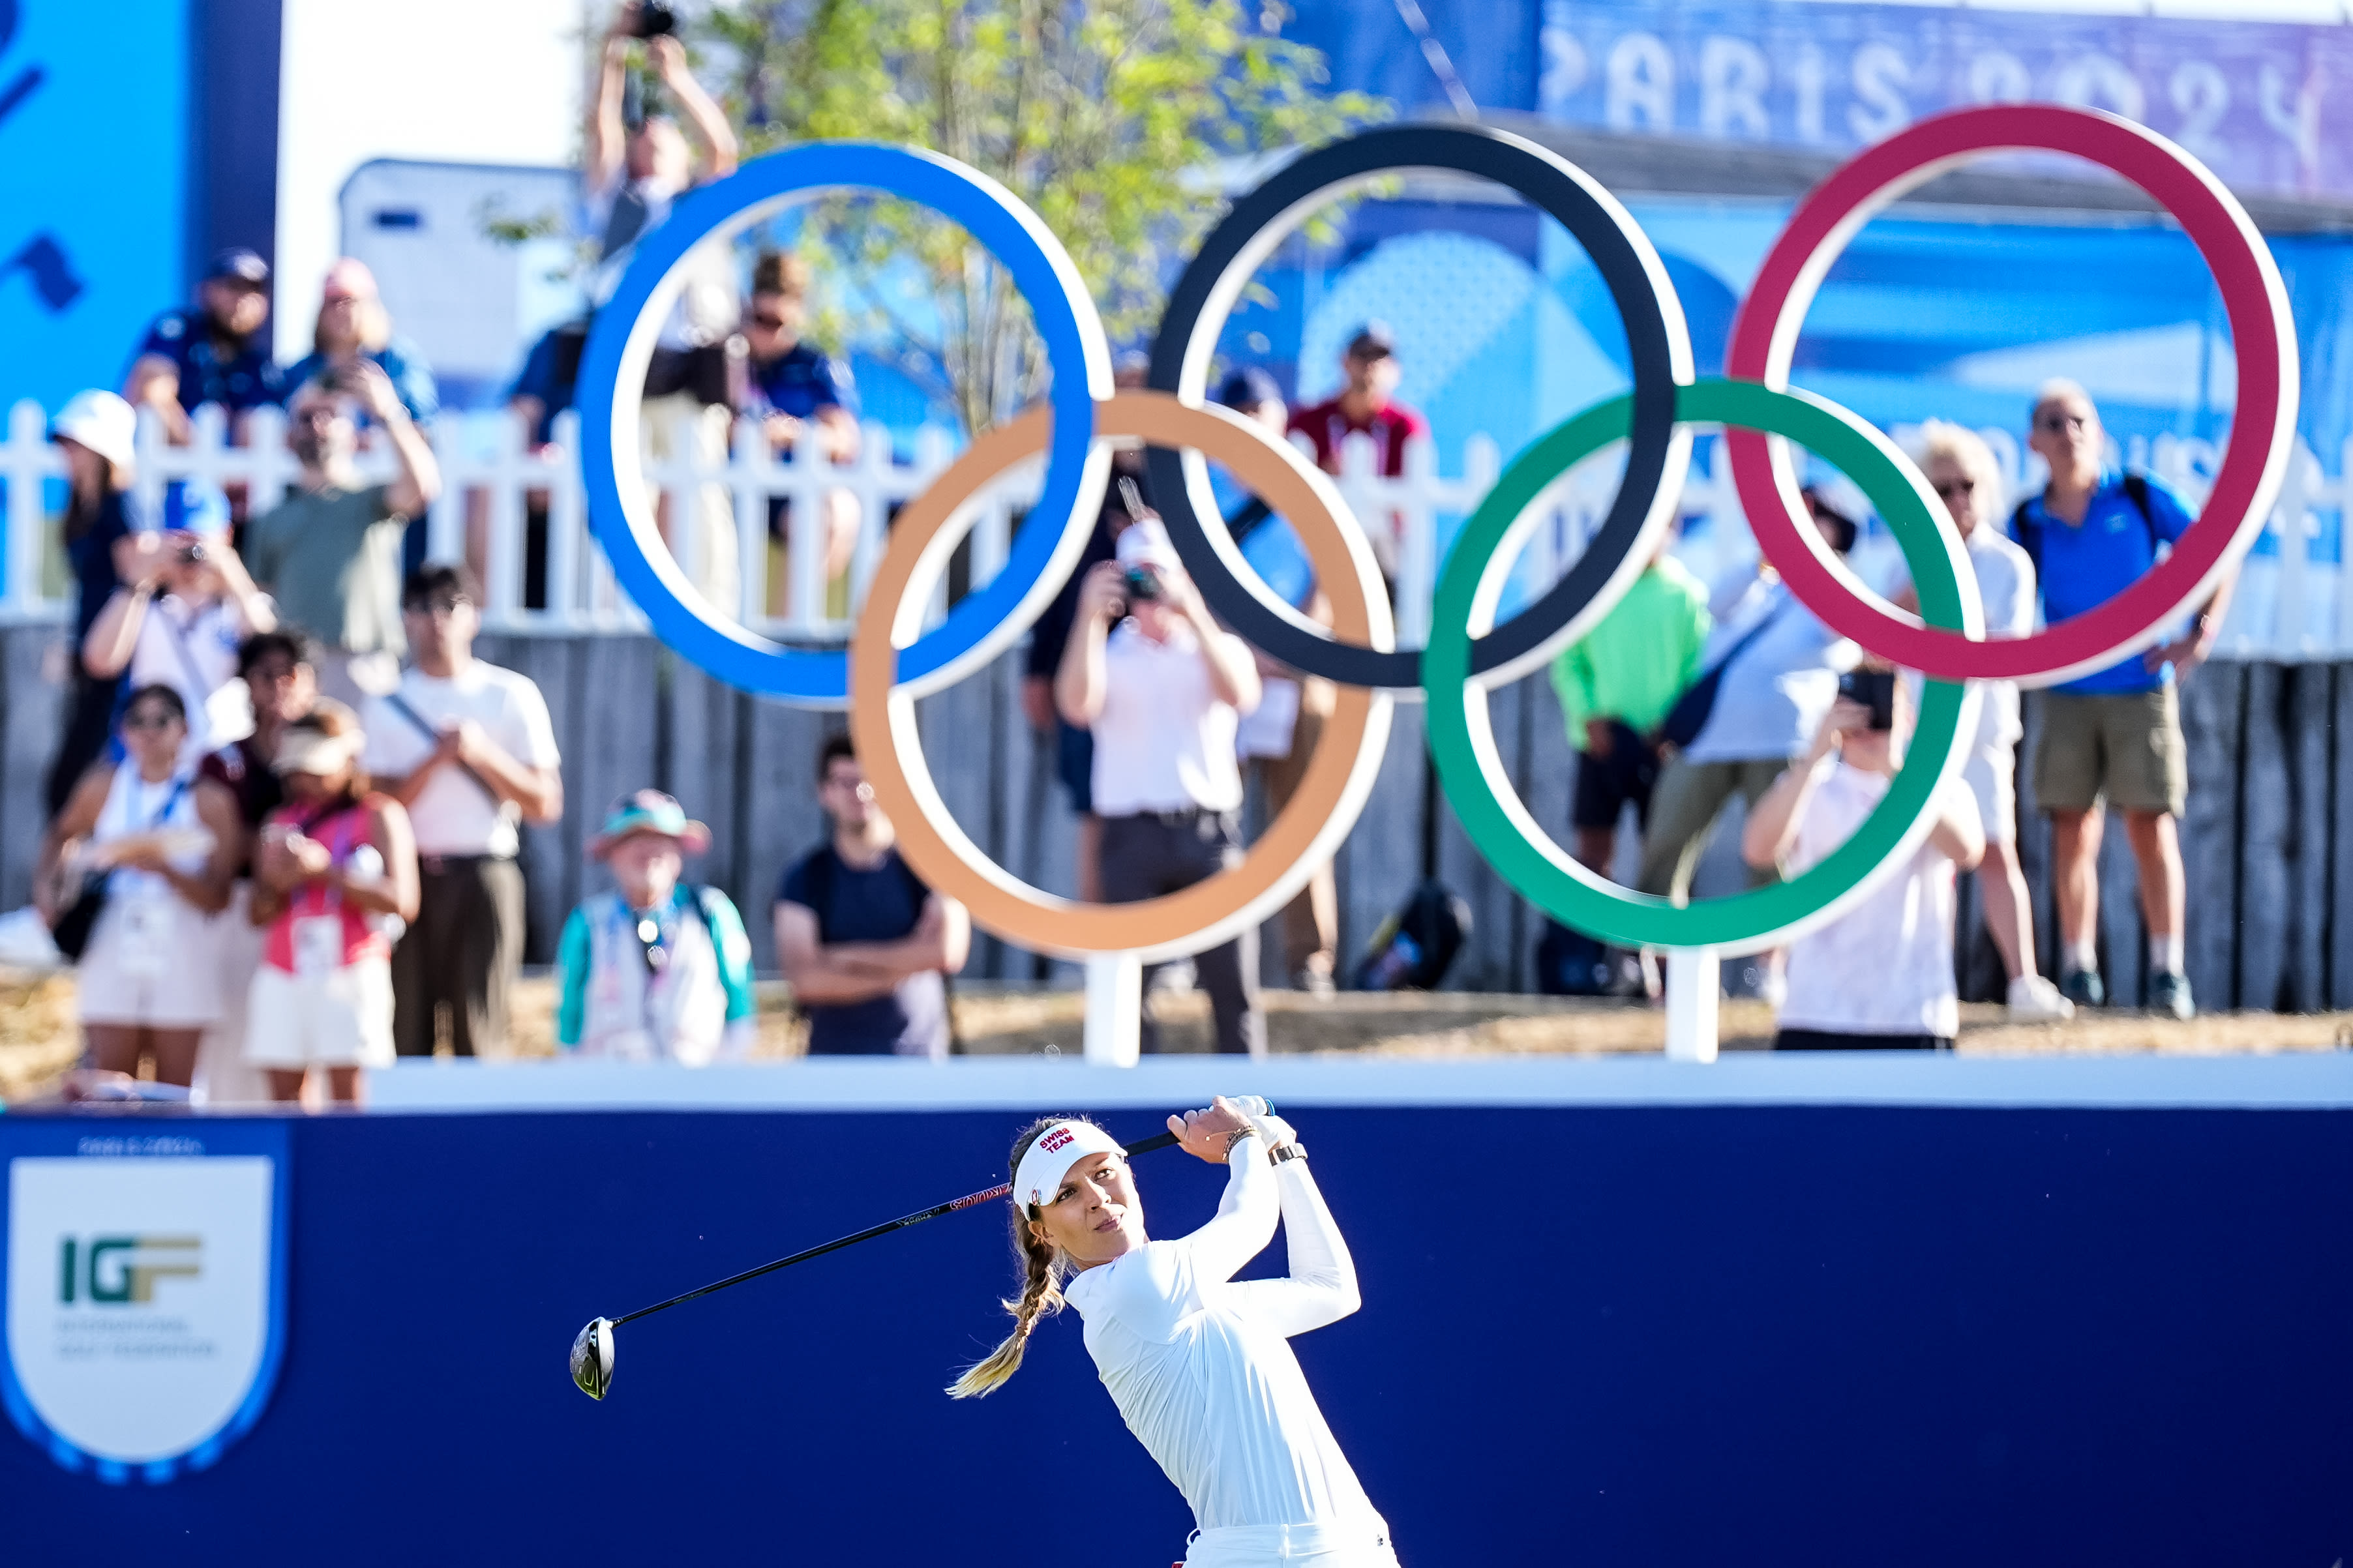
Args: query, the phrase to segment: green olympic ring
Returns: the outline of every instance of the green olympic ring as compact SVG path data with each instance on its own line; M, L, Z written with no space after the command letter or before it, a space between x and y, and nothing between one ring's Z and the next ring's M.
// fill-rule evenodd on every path
M1469 836L1509 884L1555 918L1599 940L1623 944L1736 952L1774 947L1830 919L1867 893L1877 875L1916 848L1931 826L1930 801L1961 764L1978 695L1958 682L1926 681L1915 732L1888 794L1852 835L1821 861L1789 881L1688 907L1619 887L1579 865L1538 826L1510 783L1494 743L1485 689L1470 669L1473 639L1492 624L1505 577L1539 495L1573 465L1629 432L1631 400L1622 396L1588 408L1549 431L1516 458L1466 523L1453 545L1436 592L1422 672L1429 742L1446 795ZM1908 564L1927 625L1982 638L1982 618L1973 574L1916 468L1876 429L1838 405L1803 393L1776 391L1754 383L1709 378L1680 389L1678 421L1720 423L1789 437L1856 481L1892 530Z

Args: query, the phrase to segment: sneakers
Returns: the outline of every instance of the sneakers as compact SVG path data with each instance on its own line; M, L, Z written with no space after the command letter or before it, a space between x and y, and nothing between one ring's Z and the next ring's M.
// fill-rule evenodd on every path
M1318 1000L1329 1000L1336 994L1336 987L1328 960L1321 963L1312 962L1302 966L1293 976L1293 988Z
M2150 1011L2187 1022L2197 1015L2189 984L2185 974L2160 971L2151 975L2148 984Z
M2073 1018L2076 1005L2062 994L2057 986L2040 974L2021 975L2010 983L2007 1000L2009 1022L2015 1024L2054 1022Z
M2094 1007L2104 1005L2105 999L2104 982L2095 971L2075 970L2063 973L2058 988L2063 998L2076 1007Z

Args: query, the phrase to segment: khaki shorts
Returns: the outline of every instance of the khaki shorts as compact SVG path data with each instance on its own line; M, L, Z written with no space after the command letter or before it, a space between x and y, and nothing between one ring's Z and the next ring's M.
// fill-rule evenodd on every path
M2101 800L2123 809L2182 814L2188 789L2186 752L2174 687L2144 693L2105 694L2038 693L2040 722L2032 774L2038 806L2046 811L2087 811Z

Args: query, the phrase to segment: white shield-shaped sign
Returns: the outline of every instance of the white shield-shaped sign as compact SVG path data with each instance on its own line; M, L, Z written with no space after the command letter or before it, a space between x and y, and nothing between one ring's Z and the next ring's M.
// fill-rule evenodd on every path
M258 1419L274 1383L281 1335L285 1253L286 1133L282 1124L183 1122L188 1131L104 1134L79 1123L8 1126L5 1364L0 1384L12 1421L69 1469L88 1468L104 1480L166 1481L184 1468L203 1468Z

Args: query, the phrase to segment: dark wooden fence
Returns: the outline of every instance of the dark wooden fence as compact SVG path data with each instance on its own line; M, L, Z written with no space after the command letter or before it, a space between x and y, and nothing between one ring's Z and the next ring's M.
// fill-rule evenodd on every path
M2353 666L2215 663L2197 673L2183 691L2193 790L2181 831L2189 871L2189 970L2201 1005L2306 1011L2353 1006L2353 769L2339 764L2340 737L2353 719ZM669 789L714 830L714 847L697 875L725 889L746 910L762 968L773 963L765 914L782 869L822 836L812 776L817 749L845 720L755 699L716 683L646 637L488 636L480 654L533 678L547 696L564 753L568 810L561 824L526 833L533 959L544 963L570 904L604 883L584 847L609 801L648 784ZM1419 879L1428 811L1437 874L1470 903L1475 928L1447 984L1466 990L1527 991L1541 918L1488 868L1430 784L1419 705L1400 703L1376 791L1337 860L1345 956L1353 956ZM973 839L1035 886L1072 891L1072 825L1052 773L1051 744L1030 734L1018 707L1018 660L1009 658L919 707L922 727L942 793ZM56 626L0 628L6 687L0 709L0 908L24 902L44 823L40 784L57 734L64 656ZM1535 816L1565 835L1574 763L1548 682L1535 678L1495 694L1496 737ZM2103 955L2113 997L2127 1004L2142 996L2145 937L2132 859L2119 830L2103 845ZM988 938L977 943L971 974L997 979L1075 978L1074 972ZM2043 952L2054 951L2046 877L2048 838L2022 778L2023 854L2035 890ZM1998 995L1999 969L1973 919L1965 923L1963 971L1968 994ZM1696 889L1704 894L1738 885L1730 820L1704 861ZM1279 973L1279 940L1269 927L1266 973Z

